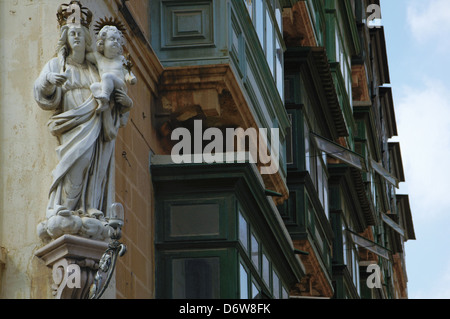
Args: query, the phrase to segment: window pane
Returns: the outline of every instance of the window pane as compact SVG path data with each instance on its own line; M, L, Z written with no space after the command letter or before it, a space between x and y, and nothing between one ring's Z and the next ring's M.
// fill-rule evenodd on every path
M260 290L259 289L255 284L256 283L252 282L252 299L259 299L261 298L260 294Z
M248 274L242 264L240 266L240 299L248 299Z
M269 11L266 10L266 56L269 67L272 74L273 75L275 75L274 68L274 57L275 53L274 46L274 29L272 21L270 17Z
M173 283L172 282L173 298L178 299L214 299L220 297L220 282L219 273L220 261L218 257L214 257L210 258L196 258L174 259L172 263Z
M282 299L288 299L289 297L289 295L285 287L282 287Z
M256 22L256 31L263 49L264 47L264 7L263 0L256 0L254 1L255 9L255 14L254 19Z
M279 279L275 271L274 271L272 275L273 277L273 295L275 299L279 299L280 297L280 284Z
M311 156L310 151L310 144L309 127L305 119L304 122L304 133L305 151L305 169L310 172L311 170L310 160Z
M282 25L283 27L282 18L282 13L280 5L279 6L278 1L275 1L275 5L276 9L275 10L275 14L278 26L280 29L281 32L282 30Z
M268 286L269 286L270 282L270 276L269 261L264 253L262 256L262 271L263 279Z
M259 244L257 240L253 234L252 233L251 240L251 258L257 270L259 270Z
M343 226L342 229L343 250L343 260L344 264L347 264L347 248L348 250L347 243L347 237L345 229L345 226Z
M277 38L276 45L277 45L276 50L276 80L277 88L279 92L282 99L283 100L284 100L284 96L283 92L284 92L283 86L284 82L283 61L283 55L284 53L281 47L280 42Z
M206 205L175 205L171 207L170 216L170 232L171 236L208 236L219 235L219 226L220 206L217 204L208 204Z
M287 135L286 136L286 163L289 164L293 164L293 133L292 122L293 122L292 118L292 114L288 114L289 121L290 123L290 127L288 127Z
M248 230L247 223L245 219L242 215L240 211L239 214L239 239L246 250L248 250Z
M321 159L318 155L316 158L317 164L317 188L318 194L320 201L322 204L323 206L323 168Z

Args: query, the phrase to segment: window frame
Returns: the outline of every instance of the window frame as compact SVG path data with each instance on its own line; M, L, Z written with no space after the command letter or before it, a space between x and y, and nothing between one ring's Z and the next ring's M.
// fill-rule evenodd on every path
M266 58L266 61L278 92L283 103L285 99L284 94L284 52L286 48L283 35L282 8L279 0L250 0L251 4L249 6L248 0L243 0L244 5L255 30L260 44ZM272 49L270 53L268 51L267 40L268 42L268 19L270 19L271 26L271 45ZM259 16L257 10L262 10L262 19L258 19ZM276 19L279 11L280 20ZM263 6L261 7L255 3L257 2Z
M257 231L245 216L245 212L242 207L238 207L238 215L243 217L246 222L248 235L247 237L248 243L242 243L239 237L239 242L240 247L239 252L238 283L239 291L238 295L241 296L241 278L240 273L241 267L244 267L248 275L246 288L250 297L252 294L252 282L259 288L261 298L280 299L285 295L289 296L287 287L283 281L279 272L273 263L269 253L266 249ZM258 265L255 264L252 258L252 234L258 243ZM274 296L273 277L274 272L277 274L279 281L279 294L277 298ZM265 266L264 258L266 258L268 262L268 269L267 269L269 277L267 282L265 278ZM238 216L238 222L242 219L239 217ZM238 230L241 225L237 225ZM246 245L249 249L244 249ZM284 289L287 293L282 293Z

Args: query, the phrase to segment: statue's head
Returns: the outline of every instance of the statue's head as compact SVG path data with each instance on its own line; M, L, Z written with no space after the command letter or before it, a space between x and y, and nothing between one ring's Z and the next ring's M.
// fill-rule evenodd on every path
M65 55L68 56L75 50L83 50L86 52L92 52L92 39L89 30L84 26L72 25L69 24L61 27L61 32L57 47L57 53L59 56L63 51Z
M122 32L115 26L105 25L99 32L97 36L97 51L102 54L113 56L119 55L123 54L123 45L125 45L125 39Z

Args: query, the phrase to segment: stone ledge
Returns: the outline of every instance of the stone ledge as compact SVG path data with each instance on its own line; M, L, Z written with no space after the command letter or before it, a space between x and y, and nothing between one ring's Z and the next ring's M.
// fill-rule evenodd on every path
M89 292L98 268L98 264L103 255L108 247L108 242L89 239L72 235L63 235L36 251L35 256L41 259L52 271L53 283L51 287L53 291L52 292L56 299L87 299L89 296ZM107 289L106 298L115 298L115 278Z
M63 258L84 259L90 259L98 261L108 247L108 242L99 241L93 240L71 235L64 235L36 251L35 255L43 260L47 266L51 266L59 260Z

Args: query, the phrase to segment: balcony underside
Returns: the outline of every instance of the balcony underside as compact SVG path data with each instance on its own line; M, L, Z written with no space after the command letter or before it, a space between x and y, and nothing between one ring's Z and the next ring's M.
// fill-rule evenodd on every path
M261 129L261 125L247 100L242 87L231 66L227 64L178 67L165 68L161 78L159 86L158 109L156 115L156 120L159 133L162 138L166 153L169 154L174 144L170 137L173 130L179 127L187 127L189 122L196 119L202 120L204 130L211 127L222 129L231 128L241 128L245 130L249 128ZM266 188L282 195L281 197L274 197L276 204L280 204L288 198L288 190L283 172L283 166L280 162L280 169L277 173L269 175L262 175ZM258 169L264 164L258 163Z
M330 298L333 296L334 292L332 285L330 276L328 275L324 265L323 265L313 244L307 239L302 240L294 240L294 247L297 249L309 253L300 257L306 271L306 276L302 279L301 283L296 286L297 290L291 293L291 294L304 297L323 297Z

